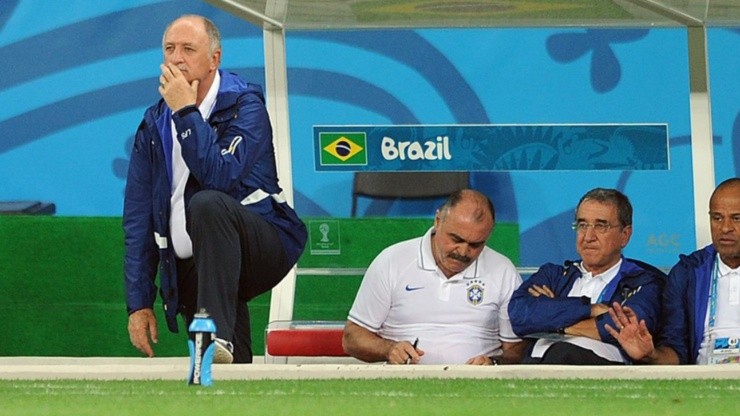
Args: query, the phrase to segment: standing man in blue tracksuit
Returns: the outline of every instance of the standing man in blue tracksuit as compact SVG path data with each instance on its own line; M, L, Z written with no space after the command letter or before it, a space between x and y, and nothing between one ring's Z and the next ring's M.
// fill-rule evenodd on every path
M657 328L660 309L659 299L664 274L653 266L621 256L632 235L632 207L627 197L617 190L597 188L586 193L578 203L573 227L576 233L576 248L581 259L576 261L566 261L565 265L545 264L515 291L509 304L509 316L515 333L522 337L532 337L538 339L522 363L602 365L626 364L631 362L618 343L606 330L606 326L613 322L607 311L614 302L629 306L645 318L646 325L652 329Z
M187 15L174 20L166 29L163 38L164 63L160 65L159 92L163 98L147 110L135 136L126 186L123 219L125 238L124 270L129 333L132 344L148 357L154 356L152 344L158 341L157 323L153 310L156 297L155 275L160 274L160 288L168 329L178 332L176 316L182 314L188 326L199 308L205 308L215 321L217 328L215 363L252 362L248 301L272 288L289 272L303 251L307 237L306 227L287 203L278 182L271 127L261 88L219 68L222 50L219 31L211 21L201 16Z
M633 359L647 364L709 364L740 363L740 178L734 177L726 180L719 184L710 197L709 210L712 244L685 256L680 256L680 260L670 271L663 295L663 324L656 337L657 345L653 344L652 330L641 321L642 313L616 304L610 313L620 329L609 328L610 333L616 337Z

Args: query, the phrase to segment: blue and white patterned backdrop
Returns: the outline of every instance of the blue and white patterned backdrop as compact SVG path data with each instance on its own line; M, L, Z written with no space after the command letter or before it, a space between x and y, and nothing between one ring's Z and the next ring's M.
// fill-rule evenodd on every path
M314 171L312 131L314 125L659 123L668 125L671 169L658 171L555 172L551 171L472 172L471 183L495 200L498 220L520 224L521 265L530 266L574 256L572 232L569 228L575 203L584 192L596 186L619 188L631 198L635 209L635 233L626 253L664 267L675 263L678 253L694 250L686 30L679 29L480 29L289 32L287 46L295 204L301 216L349 216L351 201L352 173ZM199 0L121 0L91 1L2 0L0 10L0 201L41 200L56 203L58 215L119 216L132 137L145 108L159 97L156 90L162 31L167 22L184 13L201 13L215 20L224 36L224 67L264 85L262 32L255 27ZM708 33L717 180L740 175L740 28L713 28ZM431 216L437 202L363 202L358 209L364 215Z

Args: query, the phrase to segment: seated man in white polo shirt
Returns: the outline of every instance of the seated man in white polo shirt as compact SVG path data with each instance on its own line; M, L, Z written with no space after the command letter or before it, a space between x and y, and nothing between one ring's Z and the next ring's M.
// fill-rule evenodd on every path
M369 266L348 317L343 336L343 347L348 354L366 362L384 361L390 364L465 364L484 365L519 362L523 349L521 340L513 333L506 308L511 294L522 282L511 260L485 245L494 227L495 213L492 203L485 195L473 190L461 190L452 195L436 213L433 227L423 236L395 244L382 251Z

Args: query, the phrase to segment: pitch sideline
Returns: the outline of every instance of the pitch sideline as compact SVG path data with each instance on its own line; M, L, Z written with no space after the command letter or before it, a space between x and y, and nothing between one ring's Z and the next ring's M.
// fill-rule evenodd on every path
M356 363L351 361L335 362L306 361L298 364L267 364L213 365L213 376L215 380L304 379L414 378L488 378L511 379L740 379L740 365L733 364L710 366L573 366L525 365L495 366L437 365L412 366ZM92 380L186 380L190 360L185 357L166 358L56 357L0 357L0 380L42 380L65 379ZM255 357L258 362L263 357Z

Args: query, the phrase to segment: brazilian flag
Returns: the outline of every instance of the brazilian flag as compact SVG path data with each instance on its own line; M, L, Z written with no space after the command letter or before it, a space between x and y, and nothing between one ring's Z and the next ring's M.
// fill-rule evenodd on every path
M367 165L366 136L366 132L332 132L330 133L319 133L320 146L322 150L320 160L321 165Z

